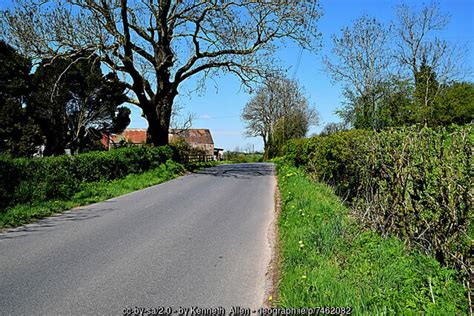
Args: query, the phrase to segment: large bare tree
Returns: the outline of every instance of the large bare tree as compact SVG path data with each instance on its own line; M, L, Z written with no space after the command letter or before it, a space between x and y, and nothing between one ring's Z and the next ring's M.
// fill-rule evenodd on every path
M463 74L468 70L463 62L465 55L461 47L451 44L436 36L436 32L444 29L449 24L449 15L442 13L439 6L435 1L430 4L425 5L419 10L403 4L397 7L396 40L396 46L397 50L395 55L401 68L402 74L411 78L416 88L420 107L417 111L424 116L417 119L420 121L427 120L433 109L432 104L440 92L451 80L462 78Z
M289 40L307 49L313 49L319 37L316 25L321 13L317 0L291 0L279 1L257 0L42 0L14 0L14 8L2 13L0 27L1 37L27 55L35 59L63 56L99 56L101 62L113 71L121 74L121 78L129 90L129 102L140 107L149 124L148 133L149 141L156 145L166 144L168 140L168 131L174 100L182 83L192 77L206 78L220 71L234 74L242 80L243 84L248 85L275 70L274 52L283 41Z

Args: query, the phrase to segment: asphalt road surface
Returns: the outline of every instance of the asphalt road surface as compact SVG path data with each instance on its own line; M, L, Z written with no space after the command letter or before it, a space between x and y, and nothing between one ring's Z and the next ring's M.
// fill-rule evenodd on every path
M36 223L0 233L0 314L122 314L124 309L137 307L150 308L163 306L184 307L225 307L236 306L259 308L264 300L265 275L271 256L269 233L274 214L274 168L272 164L239 164L219 166L90 206L78 208L58 216L48 218Z

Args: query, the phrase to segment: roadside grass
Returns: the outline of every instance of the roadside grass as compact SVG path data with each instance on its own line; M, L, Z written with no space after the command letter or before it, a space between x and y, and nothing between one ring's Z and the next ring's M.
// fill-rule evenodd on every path
M310 181L300 169L278 163L278 183L281 194L281 211L278 224L279 229L281 264L276 305L283 307L351 307L354 314L382 315L387 314L405 314L450 315L467 313L468 305L463 286L458 278L457 272L440 266L436 260L415 250L408 251L401 240L393 238L386 239L371 231L363 231L350 216L349 211L328 186Z
M141 174L131 174L123 178L110 181L106 181L87 183L82 183L80 191L68 200L59 200L39 202L30 204L23 204L12 207L0 214L0 228L14 227L26 224L78 206L82 206L102 201L164 182L173 179L183 174L185 170L184 166L173 161L169 160L167 162L154 169L148 171ZM194 170L203 167L209 166L211 164L197 164L193 166Z

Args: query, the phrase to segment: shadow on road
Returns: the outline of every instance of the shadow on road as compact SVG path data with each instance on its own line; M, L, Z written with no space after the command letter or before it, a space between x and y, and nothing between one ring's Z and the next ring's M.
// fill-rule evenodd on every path
M274 174L274 165L270 163L248 163L244 164L240 164L222 165L210 168L205 169L194 173L200 175L209 175L219 177L230 177L240 179L249 179L256 176L268 176Z
M102 216L103 214L116 210L113 208L93 208L84 206L82 207L78 207L64 213L61 213L55 216L48 217L27 225L14 228L7 228L0 232L0 240L24 237L34 233L43 233L55 228L57 226L70 221L80 221L92 219ZM100 203L113 203L116 201L104 201Z

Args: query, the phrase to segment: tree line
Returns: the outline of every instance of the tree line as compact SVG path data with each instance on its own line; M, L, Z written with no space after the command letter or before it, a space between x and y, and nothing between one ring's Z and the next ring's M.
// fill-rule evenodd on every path
M322 13L319 2L314 0L279 2L260 0L226 1L214 0L197 1L57 0L34 1L16 0L11 7L0 12L0 37L39 68L61 62L68 71L45 71L45 76L54 73L57 78L44 85L51 89L50 97L61 90L58 78L67 79L71 70L82 65L95 65L96 71L106 70L105 80L117 88L117 98L140 107L148 123L147 142L160 146L168 142L168 132L173 114L176 110L175 100L184 82L193 77L201 84L208 78L214 79L223 74L234 74L246 88L252 89L256 83L261 85L254 97L245 108L241 118L248 123L247 135L263 137L266 152L271 156L288 138L305 136L309 126L317 122L316 112L308 103L297 83L277 75L282 73L274 54L281 46L291 42L299 47L313 51L317 49L321 36L316 25ZM473 83L462 81L462 51L435 36L437 31L446 27L448 20L436 4L430 4L417 11L405 5L397 6L397 20L388 26L373 18L364 15L334 39L333 56L324 60L328 71L335 81L344 83L345 105L337 111L344 123L325 126L324 133L351 127L380 130L388 127L421 123L431 126L471 122L473 117ZM57 154L66 146L81 151L81 134L91 135L90 131L101 129L97 126L92 129L79 127L84 121L82 112L66 124L75 130L64 134L57 147L52 140L47 141L46 154ZM29 126L43 125L43 138L52 133L47 131L51 124L44 118ZM295 98L277 103L256 95L274 93L274 98ZM25 112L28 107L21 100L22 107L17 112ZM258 103L264 107L264 113L259 113ZM125 110L121 110L120 117L125 117ZM59 121L66 121L58 115Z
M0 40L0 153L8 154L14 157L30 157L42 151L42 155L62 155L67 148L73 153L103 148L100 142L103 133L118 133L123 131L130 122L130 110L122 105L126 100L125 86L112 74L104 75L97 60L86 58L78 59L73 63L67 58L59 57L52 60L43 60L34 69L30 59L18 52L6 42Z
M474 86L472 82L461 81L473 69L467 69L464 64L465 48L452 44L437 36L437 32L444 29L449 21L449 16L441 12L438 3L432 3L417 10L406 5L398 5L395 10L396 20L386 25L375 18L365 15L356 20L352 25L342 29L341 34L333 36L333 45L332 56L323 58L327 70L334 80L343 83L343 90L346 102L337 112L343 121L342 126L331 124L324 129L325 134L344 127L380 130L389 127L418 124L433 126L470 123L474 118Z
M339 35L333 35L333 47L331 57L325 56L323 60L327 72L335 82L341 82L343 86L344 104L335 112L341 117L342 123L330 123L323 127L321 134L326 135L350 128L375 130L408 125L446 126L452 124L464 124L472 122L474 118L474 83L462 81L463 75L469 74L470 69L466 69L463 60L465 53L461 47L450 45L446 40L436 37L436 32L445 28L449 21L448 16L442 13L436 2L424 6L418 11L406 5L400 5L395 8L397 20L386 25L374 18L365 15L358 19L350 26L344 27ZM243 109L242 118L246 125L246 135L262 137L264 145L266 157L274 157L289 138L304 138L311 125L316 125L318 121L316 111L310 106L297 81L282 77L275 76L266 80Z

